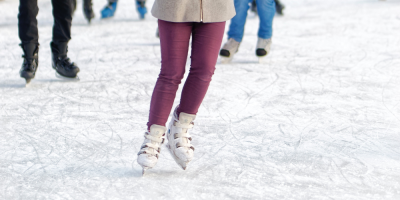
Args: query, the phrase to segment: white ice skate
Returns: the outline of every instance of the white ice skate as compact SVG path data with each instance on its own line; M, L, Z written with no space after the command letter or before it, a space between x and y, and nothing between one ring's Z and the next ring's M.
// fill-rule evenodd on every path
M256 49L256 54L259 58L259 63L262 63L263 58L270 52L272 42L270 37L269 39L258 38Z
M179 120L175 113L169 125L169 128L167 136L168 141L167 146L172 156L178 165L179 165L185 170L188 164L192 160L194 153L194 146L190 142L192 139L188 131L194 127L193 119L197 116L181 112L179 116Z
M158 160L160 152L160 148L163 143L164 144L166 127L158 125L152 125L150 128L150 132L145 132L145 136L144 134L145 139L138 154L137 163L143 167L142 175L144 175L147 169L149 169L153 168L156 164Z
M233 58L234 54L237 52L240 45L241 44L232 38L230 38L227 43L226 42L220 51L221 61L221 62L225 64L230 63Z

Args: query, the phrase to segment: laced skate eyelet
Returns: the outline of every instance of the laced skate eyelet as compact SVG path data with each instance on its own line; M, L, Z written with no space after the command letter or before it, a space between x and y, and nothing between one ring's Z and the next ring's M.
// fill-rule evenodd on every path
M176 133L177 134L176 132L174 135L174 139L177 139Z
M191 141L192 141L192 137L187 138Z
M179 143L176 143L176 148L179 148Z
M195 150L194 146L189 147L194 151L195 151Z

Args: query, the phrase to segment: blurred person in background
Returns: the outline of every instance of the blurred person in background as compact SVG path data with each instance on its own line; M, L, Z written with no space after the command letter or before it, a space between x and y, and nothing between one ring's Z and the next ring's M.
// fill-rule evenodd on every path
M108 0L108 2L107 4L101 12L101 18L104 19L113 17L115 15L116 7L117 9L118 0ZM140 19L144 19L147 12L147 8L145 6L146 0L136 0L136 8Z
M89 24L94 17L95 17L92 7L92 0L83 0L83 11L85 18L88 20ZM76 10L77 6L77 0L72 0L74 11Z
M223 59L222 62L227 63L231 61L234 55L238 50L243 38L245 25L248 11L253 0L234 0L236 12L236 16L232 19L229 27L228 36L228 42L224 44L224 45L220 51L220 55ZM258 40L256 46L256 55L260 58L264 57L270 52L272 35L272 26L273 20L275 13L275 0L256 0L258 15L260 19L260 23L258 33Z
M279 1L281 0L274 0L275 2L276 13L279 15L283 15L283 9L286 7ZM251 11L257 14L257 9L256 0L253 0L253 1L251 5Z
M52 0L54 22L53 29L53 36L50 45L52 57L52 66L58 75L69 78L77 78L77 73L81 70L72 62L71 62L67 55L68 49L68 43L71 38L71 28L73 9L73 0ZM38 31L37 17L39 9L38 7L37 0L20 0L18 19L19 37L21 41L20 45L24 53L23 58L23 63L20 72L20 76L26 80L28 84L35 76L39 63L38 56L39 52Z

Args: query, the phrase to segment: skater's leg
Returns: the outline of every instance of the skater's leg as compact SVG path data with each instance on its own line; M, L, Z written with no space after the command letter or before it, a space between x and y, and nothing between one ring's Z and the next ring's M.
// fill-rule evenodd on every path
M155 124L165 126L172 108L178 87L184 75L189 45L189 42L193 23L177 23L158 20L161 50L161 71L154 89L151 100L149 119L148 125L149 131L151 125Z
M38 67L38 53L39 49L37 20L36 18L38 11L37 0L20 0L19 12L18 17L18 21L19 35L21 42L20 46L21 46L24 53L23 56L24 60L20 72L20 76L25 79L27 84L34 78Z
M285 7L279 0L275 0L275 5L276 3L275 9L276 7L276 13L280 15L283 15L283 10Z
M199 107L206 93L215 70L216 60L217 62L219 48L222 42L223 34L224 34L225 22L219 22L217 23L193 23L192 36L191 68L189 74L182 91L180 104L173 116L169 125L167 136L168 144L166 145L177 164L185 170L188 164L193 159L195 147L190 143L192 140L190 130L194 125L193 121L194 121ZM160 37L164 34L160 31Z
M91 7L92 5L92 0L84 0L83 3L84 7Z
M91 20L95 17L92 7L92 0L84 0L83 3L83 10L85 17L88 21L90 24Z
M258 39L256 49L256 55L260 58L259 62L261 63L263 57L269 54L272 42L272 35L273 31L272 28L273 20L275 13L275 1L273 0L257 0L257 7L260 20L260 24L258 34Z
M178 117L181 112L194 115L197 113L206 93L215 70L215 66L217 61L219 49L221 45L225 27L225 22L219 22L217 23L195 23L192 34L192 42L191 65L190 71L187 79L184 85L182 92L180 104L177 113Z
M52 57L52 66L56 71L58 75L69 78L77 78L77 74L80 70L79 67L70 60L67 55L68 51L68 43L71 38L71 28L73 7L71 1L73 0L52 0L54 21L53 32L53 39L50 45L51 49Z
M243 37L246 20L247 16L247 12L250 7L249 4L253 1L251 0L235 0L234 2L236 11L236 15L232 18L228 33L228 39L232 38L236 40L237 42L241 42Z
M29 43L34 44L38 44L38 34L37 21L36 17L38 13L39 9L37 5L37 0L20 0L18 19L19 36L22 44L27 44Z
M139 18L142 19L146 18L145 17L146 12L147 14L147 9L145 5L146 1L147 0L136 0L136 4L137 10L139 14Z
M68 42L71 38L71 29L72 17L73 9L72 5L71 0L52 0L53 10L54 21L53 32L53 42L57 43L61 43Z
M101 10L101 18L104 19L109 18L114 16L117 6L117 4L118 0L108 0L108 2L106 6Z
M258 12L260 19L260 25L258 33L258 37L264 39L268 39L272 37L272 35L273 29L272 31L273 20L275 13L275 1L273 0L257 0L257 6Z

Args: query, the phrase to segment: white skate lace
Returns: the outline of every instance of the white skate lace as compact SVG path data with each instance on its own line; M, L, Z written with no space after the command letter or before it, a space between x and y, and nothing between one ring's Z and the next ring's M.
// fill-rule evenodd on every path
M191 148L194 152L195 148L194 147L190 142L192 140L192 136L188 133L188 130L193 128L194 127L194 123L192 122L189 124L182 124L177 121L175 121L174 126L180 128L182 128L182 132L180 133L175 133L174 135L174 139L181 138L183 138L180 140L181 142L176 143L176 148L183 147L187 148Z
M227 43L226 42L222 49L228 50L228 51L232 53L236 53L238 50L239 45L241 44L232 38L230 38Z
M150 133L146 132L145 133L144 137L150 141L142 145L141 149L138 154L139 155L144 153L145 154L153 155L157 157L160 153L160 146L164 143L165 137L165 133L163 136L159 137L151 136ZM155 142L157 144L155 144L151 142Z

